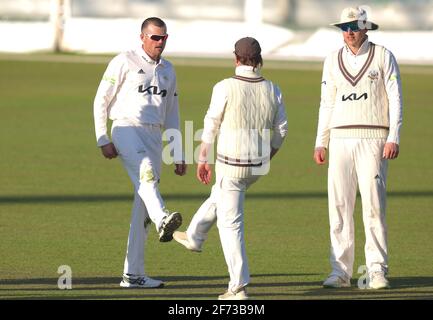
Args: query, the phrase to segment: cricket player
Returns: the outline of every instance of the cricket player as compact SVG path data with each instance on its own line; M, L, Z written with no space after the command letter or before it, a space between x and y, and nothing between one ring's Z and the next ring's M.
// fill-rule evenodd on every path
M140 38L142 45L132 50L121 53L112 59L103 76L94 101L94 118L97 143L106 159L111 159L119 156L134 186L135 192L123 276L120 286L129 288L134 287L143 288L163 286L163 282L146 276L144 265L144 248L151 221L155 224L161 242L171 241L173 232L182 224L182 216L177 212L169 213L165 208L158 186L160 178L162 155L162 129L171 129L179 131L179 120L178 99L176 91L176 76L172 64L161 57L168 37L166 23L157 17L151 17L142 22ZM175 136L174 149L175 173L181 176L186 173L186 166L183 160L181 149L181 141L175 139L180 136ZM111 131L112 143L107 134L107 118L113 120Z
M366 242L364 250L368 275L368 287L372 289L381 289L391 287L386 277L388 270L387 226L385 218L386 196L386 185L388 160L397 158L399 153L400 133L402 122L402 92L399 68L393 54L384 47L369 41L367 34L368 30L378 30L378 25L368 20L366 11L359 7L343 9L339 23L332 24L341 29L344 41L344 46L327 57L324 63L317 135L313 158L319 166L325 163L327 150L329 147L328 192L331 247L330 261L333 270L322 286L329 288L349 287L353 272L354 252L354 224L353 215L358 185L362 200L362 211Z
M209 184L212 179L212 169L209 163L209 150L218 132L216 168L216 180L209 197L201 206L193 218L186 232L175 232L173 237L188 249L194 251L200 251L210 229L216 220L222 246L230 277L227 291L219 296L219 300L248 300L246 289L250 279L244 239L244 202L246 190L269 170L269 162L279 149L287 132L287 119L281 91L276 85L261 76L260 69L263 63L259 41L247 36L237 41L235 45L235 59L236 67L234 76L219 82L214 86L210 105L204 120L204 128L197 170L197 177L203 184ZM273 130L272 139L269 130Z

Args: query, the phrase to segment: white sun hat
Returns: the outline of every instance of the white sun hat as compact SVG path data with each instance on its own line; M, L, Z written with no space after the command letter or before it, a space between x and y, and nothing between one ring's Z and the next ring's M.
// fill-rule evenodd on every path
M330 24L334 26L339 27L349 23L358 22L359 29L376 30L380 27L377 24L368 20L367 16L367 12L363 9L359 7L355 8L351 7L343 9L340 17L340 21L336 23Z

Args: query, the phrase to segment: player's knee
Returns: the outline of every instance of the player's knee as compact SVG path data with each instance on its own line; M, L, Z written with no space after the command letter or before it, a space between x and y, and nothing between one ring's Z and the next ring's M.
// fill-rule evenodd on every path
M145 183L151 183L151 184L160 182L159 181L159 177L155 174L154 168L153 170L152 166L145 164L140 167L140 184Z
M236 230L240 230L242 227L242 221L241 221L238 219L235 220L231 219L222 219L218 218L217 223L218 228L222 228Z

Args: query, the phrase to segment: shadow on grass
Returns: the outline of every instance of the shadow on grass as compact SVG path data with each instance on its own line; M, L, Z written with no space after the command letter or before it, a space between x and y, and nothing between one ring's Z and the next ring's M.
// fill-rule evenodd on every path
M17 204L40 203L55 203L78 202L108 202L133 201L132 193L130 194L79 195L20 195L0 196L0 205L5 204ZM278 192L268 193L270 192L257 193L251 192L246 196L251 199L307 199L327 198L327 192L319 191L308 191L304 192ZM162 195L165 200L180 200L184 201L195 200L203 200L208 197L208 193L198 193L194 194L184 193L171 194L167 193ZM417 191L392 191L387 193L388 197L429 197L433 196L433 191L427 190L421 190Z
M0 280L0 292L5 295L1 298L16 299L135 299L139 298L144 299L215 299L216 295L220 294L227 289L228 276L155 276L155 278L165 281L165 287L156 289L127 289L119 287L120 277L106 277L72 278L72 290L59 290L57 287L58 278L9 279L4 279ZM299 286L302 282L284 282L286 281L260 283L263 279L279 277L287 278L290 277L297 277L316 276L317 274L298 273L296 274L280 274L253 274L251 278L258 282L250 287L255 288L273 288L278 287L282 288L293 285ZM101 291L106 292L106 294L101 294ZM44 291L46 294L39 294ZM209 291L208 293L202 291Z
M150 299L194 299L215 300L217 295L221 293L226 289L228 276L172 276L167 277L154 277L164 281L167 286L157 289L125 289L119 287L120 277L74 278L72 284L74 290L57 290L57 278L13 279L6 279L0 280L0 286L9 286L9 288L0 288L0 293L3 292L3 299ZM364 290L357 288L356 279L352 280L352 288L330 289L323 289L321 281L304 281L304 277L315 276L319 274L300 274L258 274L252 275L252 282L250 286L250 298L258 300L268 299L285 300L302 299L315 300L338 300L343 299L356 300L421 299L433 299L433 277L411 277L389 278L393 289L385 290ZM300 281L285 281L281 279L271 282L267 280L277 277L289 278L301 277Z
M22 286L27 285L53 285L57 287L58 278L32 278L28 279L0 279L0 285L18 285ZM120 275L117 277L90 277L92 278L74 277L72 279L73 285L100 285L98 284L114 285L118 286L121 279ZM183 276L165 277L151 276L153 277L167 282L186 281L207 281L218 280L228 278L223 276Z
M431 277L404 277L400 278L394 277L396 278L390 277L389 279L392 286L392 288L396 289L409 288L429 287L433 287L433 276Z
M23 286L28 285L53 285L57 287L58 278L29 278L25 279L0 279L0 285L10 286L15 285ZM229 279L228 275L220 276L200 276L186 275L184 276L152 276L153 278L162 280L167 283L176 282L212 281L219 280L228 280ZM115 284L117 287L122 278L120 277L91 277L87 278L81 277L79 278L73 277L72 281L74 285L97 285L102 284L111 285ZM316 274L301 273L291 274L277 273L279 274L255 274L251 275L251 278L256 279L270 277L291 277L298 276L300 277L318 275ZM15 290L13 289L6 289L0 288L0 290ZM179 287L188 287L188 285L183 285ZM169 286L172 288L175 286L171 285ZM203 283L199 285L203 287Z
M352 279L350 288L326 289L321 287L308 290L303 295L312 299L376 299L380 300L393 299L433 299L433 277L390 277L389 280L391 285L391 289L378 290L360 289L357 284L358 279Z

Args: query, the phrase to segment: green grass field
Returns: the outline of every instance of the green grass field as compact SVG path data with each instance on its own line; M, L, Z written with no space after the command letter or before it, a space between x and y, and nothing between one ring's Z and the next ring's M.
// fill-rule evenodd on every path
M1 114L0 183L0 299L214 299L227 288L228 276L216 227L212 231L202 253L190 253L176 243L159 243L153 227L147 246L147 273L166 282L164 289L135 290L121 289L119 283L123 268L132 199L132 186L119 160L105 161L95 145L92 102L106 64L0 60L0 108ZM358 267L364 264L363 244L364 240L360 202L356 205L356 256L352 289L325 290L320 285L331 269L328 261L329 245L326 182L327 168L315 166L312 160L318 109L321 71L280 68L274 61L267 70L266 60L263 75L279 84L283 92L289 120L289 132L285 144L273 162L270 174L253 186L247 195L245 219L247 250L252 277L249 292L251 299L433 299L433 127L431 123L433 117L433 67L402 67L405 105L400 157L390 163L388 180L389 274L393 288L386 291L359 290L356 285ZM213 85L218 81L233 74L233 67L187 66L179 63L177 69L182 121L193 121L194 131L201 128ZM199 184L195 178L195 165L190 165L188 175L184 177L175 176L172 167L165 165L163 169L161 191L168 207L183 213L185 227L198 207L208 194L210 188ZM72 267L72 290L57 289L58 269L62 264Z

